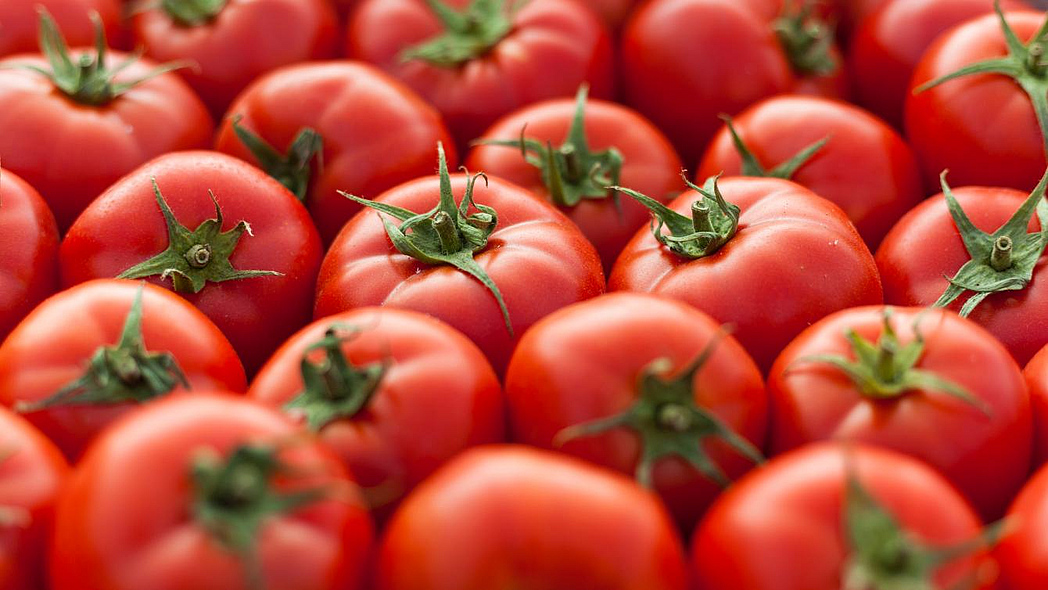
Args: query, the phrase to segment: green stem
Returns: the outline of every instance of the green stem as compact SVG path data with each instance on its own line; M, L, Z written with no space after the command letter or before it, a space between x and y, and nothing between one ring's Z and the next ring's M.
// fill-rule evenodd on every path
M990 259L990 263L993 269L997 271L1002 271L1006 270L1012 266L1011 258L1013 243L1011 238L1007 236L1000 236L994 241L993 248Z

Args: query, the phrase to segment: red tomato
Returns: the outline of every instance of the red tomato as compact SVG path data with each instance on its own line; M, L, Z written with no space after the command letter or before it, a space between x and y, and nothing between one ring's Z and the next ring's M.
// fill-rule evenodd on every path
M543 319L526 333L515 350L505 379L514 441L563 451L633 476L658 492L682 529L690 531L729 479L735 479L760 461L767 423L767 404L763 381L757 366L733 337L722 337L721 328L708 316L683 303L650 295L617 293L567 307Z
M625 21L627 17L636 5L640 4L642 0L580 0L597 13L612 31L616 31Z
M325 256L318 280L314 315L318 318L359 307L381 305L421 311L446 322L476 342L500 375L504 372L517 338L539 319L562 307L603 293L604 278L598 254L574 224L552 206L514 185L494 177L478 184L478 178L461 174L449 175L441 151L440 176L423 178L401 185L377 197L373 206L385 209L384 214L360 213L347 223ZM390 232L400 233L396 222L425 211L431 212L413 223L426 229L401 250L391 241ZM453 231L454 253L446 256L440 251L452 247L435 242L437 217L447 221ZM413 257L402 252L411 248L424 248ZM388 213L392 207L402 213L395 219ZM463 200L459 213L455 214L456 198Z
M678 215L670 221L678 225L674 235L687 238L684 242L669 241L671 231L660 225L653 228L661 238L642 228L624 250L609 276L609 290L651 292L681 300L709 314L717 321L734 325L734 335L765 372L776 356L803 328L834 311L859 305L880 303L882 299L880 280L871 254L841 209L793 182L774 178L726 178L718 184L727 202L718 206L710 179L706 186L707 197L691 189L667 206ZM688 219L687 214L701 206L708 207L710 218L722 223L717 241L709 244L695 233L696 218ZM737 233L728 220L734 212ZM669 220L669 212L661 212Z
M239 126L273 146L272 151L282 151L290 145L288 158L276 154L274 165L263 167L278 179L285 177L306 203L325 243L329 244L348 219L360 209L360 205L338 194L338 190L371 198L398 184L433 173L432 147L438 140L449 144L452 140L438 112L400 82L372 67L354 62L305 63L279 69L252 83L231 106L216 140L216 149L257 164L258 160L238 137L231 121L240 116ZM312 153L298 159L293 151L302 131L309 128L319 135L323 150L315 165L311 165ZM449 156L449 166L457 166L457 160L453 148Z
M924 197L919 167L911 149L895 131L879 119L852 105L815 97L786 96L768 99L749 108L732 121L736 131L766 174L774 175L773 169L785 163L809 146L825 139L825 144L789 178L840 206L871 248L876 247L894 223ZM713 140L699 166L698 178L702 179L721 172L730 175L762 175L745 164L734 144L726 125Z
M484 134L483 140L504 140L504 145L480 145L474 148L466 162L467 168L492 174L524 187L558 205L597 248L605 268L609 270L624 246L650 216L643 206L622 195L612 196L604 187L610 184L626 186L665 201L679 189L681 162L665 136L646 119L630 109L606 101L586 101L584 88L576 102L564 99L545 102L522 109L503 118ZM519 141L526 127L529 154L525 157L521 152ZM550 155L555 159L555 168L548 163Z
M460 147L479 135L501 116L539 100L572 95L582 82L589 82L596 97L609 98L613 92L612 47L607 31L596 15L573 0L534 0L524 3L502 0L479 2L472 0L448 0L444 2L466 18L449 18L454 24L443 23L424 0L362 0L349 22L346 55L378 65L416 90L443 114ZM447 33L454 26L470 27L469 22L480 23L459 35Z
M60 447L69 460L76 461L96 434L138 404L173 391L221 389L242 392L247 386L243 368L229 341L202 313L181 298L152 284L139 295L141 286L130 281L96 280L72 288L52 297L33 311L0 347L0 403L24 413L31 422Z
M830 96L843 96L846 91L839 54L833 46L825 24L819 25L823 41L815 41L797 31L797 42L807 39L807 45L791 53L775 32L776 13L769 13L767 1L699 0L652 0L639 8L624 28L622 48L625 101L648 117L668 135L686 162L696 162L720 125L718 115L725 113L733 115L760 99L793 91Z
M1009 590L1042 590L1048 582L1048 500L1048 467L1041 467L1026 484L1010 507L1006 518L1010 528L995 551L995 556L1000 564L1001 575Z
M119 181L97 199L74 224L60 247L61 283L67 287L90 279L106 277L142 278L177 291L207 315L230 340L251 375L288 336L308 322L314 282L322 256L321 243L304 207L287 189L261 171L236 158L212 152L181 152L156 158ZM161 194L173 217L167 220L159 205ZM172 244L168 232L178 228L176 241Z
M0 586L6 590L38 590L44 588L46 548L52 524L53 509L63 482L67 475L68 467L59 450L27 422L4 408L0 408Z
M376 590L487 590L498 588L616 590L682 590L686 587L682 548L667 514L657 499L622 477L571 458L522 446L497 446L468 451L430 477L407 499L390 524L378 552Z
M1038 467L1048 461L1048 344L1025 366L1024 375L1029 391L1034 427L1034 466Z
M317 441L303 437L292 423L273 410L228 395L177 396L142 408L109 429L89 450L59 501L50 560L51 590L233 590L263 588L270 590L358 590L372 538L372 526L356 486L335 456Z
M0 266L0 342L31 311L34 306L57 289L57 258L59 241L57 229L53 215L39 194L23 180L9 171L0 169L0 252L3 256Z
M0 5L0 56L21 53L34 53L38 52L39 8L44 8L55 20L59 29L71 46L89 46L95 43L95 28L91 18L92 12L97 13L104 25L107 38L118 43L122 36L121 25L121 0L4 0Z
M253 382L248 396L303 418L338 455L363 488L366 500L382 521L389 516L404 495L451 457L474 445L504 440L503 402L498 379L480 350L467 338L441 322L414 312L385 308L364 308L326 317L301 330L279 349Z
M775 459L737 483L716 502L696 532L692 546L692 564L702 590L838 590L844 588L963 588L985 590L996 588L987 548L989 532L980 543L980 521L972 509L947 481L924 464L904 455L864 446L813 445Z
M864 21L880 8L892 0L829 0L837 4L837 15L836 26L838 34L842 42L851 41L857 29L861 27Z
M147 55L159 61L190 60L196 67L179 71L185 79L201 97L215 115L220 115L238 94L258 76L278 67L298 62L334 57L338 24L336 14L328 0L223 0L218 2L164 2L133 14L130 22L135 40L144 47Z

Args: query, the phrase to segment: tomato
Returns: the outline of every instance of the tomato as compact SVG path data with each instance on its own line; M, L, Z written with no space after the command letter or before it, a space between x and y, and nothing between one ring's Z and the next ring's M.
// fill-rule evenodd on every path
M428 479L408 498L390 523L378 552L375 590L488 590L494 588L617 590L682 590L686 587L682 548L667 514L657 499L623 477L571 458L523 446L495 446L465 452Z
M216 116L220 115L238 94L256 77L278 67L298 62L334 57L338 25L336 13L328 0L221 0L208 2L163 2L135 13L129 21L135 40L144 47L147 55L159 61L190 60L197 66L180 72Z
M1034 466L1038 467L1048 462L1048 344L1041 351L1034 356L1024 369L1024 375L1029 391L1034 427Z
M505 380L513 440L531 445L553 448L631 475L658 492L682 529L690 531L723 486L760 461L767 421L767 402L761 373L742 347L709 317L683 303L650 295L617 293L569 306L544 318L523 336L512 358Z
M764 372L770 367L776 355L807 326L830 313L844 308L882 302L881 286L872 255L841 209L794 182L773 178L727 178L717 183L711 178L702 191L688 190L665 208L657 208L660 221L652 230L642 229L624 249L609 278L608 289L656 293L686 302L721 322L733 324L735 336ZM695 232L699 226L710 228L716 239Z
M0 5L0 56L21 53L34 53L38 51L37 37L39 30L39 7L45 8L53 18L71 46L88 46L94 44L95 30L91 17L92 13L96 13L104 24L106 37L117 42L122 38L121 23L121 0L4 0Z
M235 158L212 152L179 152L156 158L123 178L93 202L68 233L60 248L60 269L62 284L67 287L98 277L147 278L150 282L175 290L207 315L230 340L251 375L291 333L308 323L314 283L322 255L320 240L303 206L284 187L263 172Z
M141 408L109 429L90 449L59 499L50 562L51 590L234 590L260 588L271 590L349 590L359 588L373 530L357 488L335 456L317 441L300 436L298 428L274 410L227 395L212 395L178 396Z
M6 170L0 170L0 252L3 256L0 266L0 343L34 306L57 289L57 258L59 242L58 233L53 215L37 191L16 175Z
M1016 81L1005 75L989 73L960 77L907 97L905 105L905 132L923 165L927 186L936 186L938 174L950 168L953 184L1008 187L1030 191L1044 171L1046 144L1038 125L1031 99ZM1000 19L994 15L986 15L952 29L929 47L915 69L910 86L911 90L983 60L999 59L1009 54ZM1008 12L1007 21L1019 40L1029 40L1040 28L1045 18L1043 13L1027 11ZM1019 76L1036 84L1045 77L1039 66L1029 73L1022 64L1015 66ZM1023 48L1014 60L1025 60L1029 49ZM1044 95L1037 100L1048 100Z
M612 48L608 33L596 15L573 0L532 0L524 4L510 0L447 0L443 3L454 10L442 17L436 16L427 0L361 0L348 25L346 53L351 58L374 63L410 86L440 110L461 147L480 134L501 116L539 100L572 95L582 82L588 82L597 98L609 98L613 91Z
M608 27L613 31L617 31L624 22L635 6L640 4L642 0L583 0L581 1L597 13Z
M892 0L829 0L837 4L837 33L842 41L852 41L857 29L861 27L864 21L877 11L881 7Z
M1046 565L1048 557L1048 537L1045 532L1048 521L1048 467L1042 467L1028 481L1012 504L1006 516L1009 528L996 550L995 555L1000 565L1001 575L1009 590L1038 590L1045 587L1048 582L1048 569Z
M433 173L432 147L437 141L452 142L451 138L438 112L400 82L372 67L354 62L342 61L296 65L279 69L252 83L235 101L218 134L215 149L257 164L261 159L270 174L287 183L306 203L325 243L329 244L348 219L360 209L360 205L336 193L341 190L371 198L398 184ZM237 116L242 129L271 145L269 158L258 158L240 139L233 124ZM312 130L324 148L313 165L313 152L298 153L304 130ZM458 163L452 148L448 163L453 167ZM286 148L288 156L276 154Z
M38 590L45 587L46 548L52 523L53 508L69 468L58 449L23 419L5 409L0 407L0 586L6 590Z
M986 549L995 533L980 534L980 521L967 503L945 479L922 463L904 455L865 446L846 447L824 444L809 446L772 460L763 469L755 470L720 497L697 530L692 545L692 566L703 590L837 590L845 588L961 588L993 590L993 564Z
M387 308L364 308L326 317L301 330L279 349L253 381L248 396L302 418L342 460L363 488L366 499L380 521L387 518L404 495L447 460L470 446L504 440L503 403L499 381L481 351L469 339L439 321L414 312Z
M600 295L604 290L604 278L598 254L574 224L555 208L517 186L494 177L478 183L481 176L449 175L441 148L438 177L422 178L400 185L370 201L357 201L379 210L382 214L361 213L347 223L325 256L318 278L314 316L319 318L357 307L384 305L424 312L449 324L477 343L499 375L504 372L517 337L542 317L566 305ZM454 201L461 194L461 206Z
M630 109L605 101L586 101L586 89L582 87L575 101L564 99L545 102L524 108L501 119L477 141L494 142L476 146L466 161L466 167L500 177L526 188L559 206L597 248L606 270L610 268L626 243L649 218L645 207L604 188L609 184L626 186L665 201L678 190L681 164L671 144L653 124ZM527 154L522 154L520 140L526 130L524 138Z
M106 279L87 282L52 297L35 309L0 347L0 403L21 412L62 450L71 461L77 461L90 441L108 425L137 405L173 391L220 389L243 392L247 386L243 368L231 345L214 324L188 302L164 289L150 285L139 294L141 284Z
M768 10L769 2L721 0L653 0L639 7L624 29L622 46L625 101L648 117L668 135L686 162L696 162L719 126L718 115L725 113L733 115L760 99L793 91L830 96L843 96L847 90L840 65L842 61L832 42L828 27L801 15L784 15L781 20ZM776 28L783 30L782 36L776 34ZM777 0L772 6L783 6Z
M919 167L911 149L895 131L879 119L852 105L815 97L787 96L768 99L749 108L733 121L733 126L761 169L743 161L727 126L721 129L710 145L698 168L698 179L716 174L775 175L775 170L810 145L825 139L825 144L792 174L781 174L842 207L871 249L877 245L895 222L924 197Z

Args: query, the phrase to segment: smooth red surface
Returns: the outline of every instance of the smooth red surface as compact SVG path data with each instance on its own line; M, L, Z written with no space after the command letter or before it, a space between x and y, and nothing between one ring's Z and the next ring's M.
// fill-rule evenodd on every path
M1039 590L1048 584L1048 500L1048 467L1043 467L1032 476L1009 509L1007 516L1011 528L998 545L994 554L1000 564L1001 576L1009 590Z
M0 266L0 342L32 310L34 306L57 289L57 258L59 242L58 233L53 215L37 191L12 172L0 169L0 252L3 256Z
M122 13L122 0L4 0L0 5L0 52L0 56L22 53L37 53L39 49L39 7L45 8L55 21L69 47L93 46L95 41L95 29L89 15L95 11L103 21L105 33L110 45L119 45L123 36L121 27Z
M1048 459L1048 343L1045 348L1035 355L1024 369L1024 375L1029 391L1031 407L1033 413L1034 441L1033 455L1035 468L1044 464Z

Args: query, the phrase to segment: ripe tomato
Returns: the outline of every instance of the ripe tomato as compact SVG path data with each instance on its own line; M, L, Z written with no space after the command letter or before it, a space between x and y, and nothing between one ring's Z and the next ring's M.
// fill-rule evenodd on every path
M57 448L23 419L5 409L0 407L0 586L6 590L38 590L45 587L46 549L51 530L54 505L68 471L68 466Z
M727 126L723 127L710 145L699 166L698 178L705 178L720 172L730 175L776 175L776 168L789 161L807 147L825 139L825 144L792 174L781 174L840 206L871 248L875 248L894 223L924 197L919 167L911 149L896 132L882 121L862 110L849 104L815 97L786 96L768 99L745 110L732 124L760 168L744 161Z
M4 254L0 268L0 342L31 311L34 306L57 289L57 258L59 242L57 229L53 215L39 194L23 180L9 171L0 169L0 253Z
M229 395L176 396L140 409L109 429L90 449L59 500L50 562L51 590L233 590L263 588L270 590L351 590L359 588L372 537L372 526L357 489L336 457L317 441L301 436L298 428L276 411Z
M247 386L243 369L230 343L206 316L178 296L151 284L140 293L141 285L128 281L94 280L57 294L35 309L0 347L0 403L25 414L28 419L57 445L70 460L75 462L98 433L133 407L173 391L221 389L243 392Z
M834 311L859 305L881 303L881 285L872 256L842 209L795 183L777 178L727 178L720 182L707 181L703 193L690 189L657 213L661 220L652 230L641 229L623 251L609 278L609 290L651 292L681 300L709 314L717 321L734 325L734 334L764 372L770 367L776 355L805 327Z
M737 483L716 502L694 535L692 547L692 566L703 590L837 590L845 588L959 588L993 590L993 565L986 550L996 532L992 528L980 536L980 518L945 479L922 463L904 455L865 446L846 447L825 444L809 446L777 458Z
M1026 484L1010 507L1006 518L1010 528L995 551L995 556L1000 564L1001 576L1009 590L1042 590L1048 582L1048 503L1048 467L1041 467Z
M96 13L104 24L107 39L117 42L121 39L121 0L4 0L0 5L0 56L21 53L34 53L38 52L39 8L44 8L54 19L69 44L76 47L93 45L95 38L95 27L91 17L92 13Z
M767 422L767 402L761 373L742 347L705 314L679 302L650 295L615 293L566 307L541 320L524 335L514 353L505 380L513 440L545 448L561 448L567 453L631 475L658 492L682 529L690 531L723 486L760 462Z
M546 315L566 305L593 297L604 292L604 279L599 256L577 227L555 208L521 188L495 177L478 184L479 176L449 175L441 148L438 177L421 178L385 192L373 201L357 200L383 213L360 213L347 223L325 256L318 281L314 316L319 318L357 307L384 305L423 312L451 324L478 345L500 375L504 372L518 335ZM409 224L397 224L413 217Z
M467 168L488 173L527 188L557 205L596 247L606 270L610 268L626 243L650 217L643 206L605 188L609 184L626 186L664 201L678 189L681 164L671 144L653 124L630 109L605 101L586 101L586 88L581 88L575 101L563 99L540 103L505 116L484 134L481 145L474 148L466 162Z
M273 355L251 385L249 396L304 420L340 458L364 489L365 498L379 520L385 520L405 494L447 460L473 445L503 441L504 437L503 401L498 379L480 350L464 336L439 321L414 312L387 308L363 308L323 318L298 332Z
M215 149L263 166L304 200L326 245L361 206L338 194L338 189L371 198L398 184L433 173L432 147L437 141L452 142L439 113L403 84L375 68L353 61L300 64L281 68L252 83L235 101L217 136ZM232 122L239 116L239 127L270 145L267 158L258 158L240 139ZM323 149L314 165L312 151L300 151L304 129L314 132ZM449 155L449 166L458 165L453 148ZM276 153L288 149L287 157Z
M582 82L589 82L596 97L609 98L613 91L612 48L608 33L596 15L573 0L532 0L524 4L513 0L445 0L444 5L453 9L438 17L428 0L362 0L349 20L347 39L347 56L379 65L417 91L443 114L460 147L479 135L500 117L533 102L561 96L571 96Z
M239 92L260 75L278 67L298 62L334 57L338 24L337 15L328 0L221 0L206 2L161 2L133 14L130 23L135 40L144 47L147 55L159 61L190 60L197 66L180 72L215 115L221 115Z
M1034 427L1034 444L1033 455L1035 468L1043 465L1048 459L1048 344L1039 353L1034 356L1024 369L1024 375L1029 391Z
M393 517L378 551L375 590L488 590L495 588L618 590L682 590L686 587L682 548L670 519L657 498L618 475L571 458L523 446L497 446L467 451L424 482Z
M588 6L598 14L611 31L617 31L624 22L636 5L640 4L641 0L582 0L582 2Z
M320 240L303 206L287 189L258 169L238 159L213 152L180 152L159 157L124 177L92 203L68 233L60 248L61 283L66 287L98 277L147 278L150 282L175 290L207 315L228 337L251 375L291 333L308 323L314 283L322 255Z

